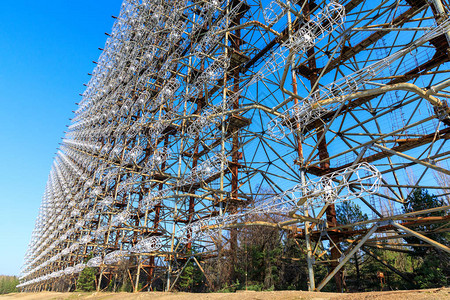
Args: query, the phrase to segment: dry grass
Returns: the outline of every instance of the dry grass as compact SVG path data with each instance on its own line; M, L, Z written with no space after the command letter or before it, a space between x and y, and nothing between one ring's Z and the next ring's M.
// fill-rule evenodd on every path
M320 293L300 291L282 291L260 292L243 291L235 293L205 293L201 294L183 293L164 293L160 292L132 293L64 293L51 292L31 293L17 293L0 296L1 300L11 299L30 300L45 300L49 299L56 300L64 300L84 299L95 300L112 299L116 300L123 299L137 299L168 300L227 300L289 300L294 299L311 300L330 299L357 300L361 299L380 300L405 299L409 300L434 299L450 299L450 288L441 288L439 289L405 291L375 292L346 294L330 293Z

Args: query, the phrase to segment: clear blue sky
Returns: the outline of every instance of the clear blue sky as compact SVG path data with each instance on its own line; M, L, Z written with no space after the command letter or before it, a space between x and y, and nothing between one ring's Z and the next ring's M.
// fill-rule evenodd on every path
M31 234L55 152L76 106L84 89L83 84L89 80L87 73L92 71L94 65L92 61L97 59L100 54L98 47L103 48L106 38L105 32L110 32L114 21L110 15L119 15L121 0L26 1L3 1L0 12L0 190L0 274L18 275Z

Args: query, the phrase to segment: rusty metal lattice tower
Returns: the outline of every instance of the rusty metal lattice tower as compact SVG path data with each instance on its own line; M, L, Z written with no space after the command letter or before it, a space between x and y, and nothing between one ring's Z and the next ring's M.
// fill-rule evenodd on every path
M416 232L415 226L431 223L442 223L433 233L449 231L448 213L438 217L426 217L432 211L448 211L450 187L449 154L450 120L447 102L450 97L449 60L450 23L447 4L444 0L323 1L203 0L195 1L125 0L52 167L40 211L26 257L20 287L24 291L70 288L81 271L87 266L95 268L97 289L103 289L124 267L136 290L148 288L158 279L169 291L189 260L206 260L225 250L232 263L237 245L236 228L254 225L246 216L274 214L282 217L284 221L257 221L258 225L278 228L288 232L293 239L305 239L310 290L320 290L333 276L340 289L342 267L357 250L370 251L370 246L392 250L391 240L402 240L400 247L410 247L403 237L415 236L448 253L448 247L426 237L430 232ZM335 203L354 200L371 214L367 229L360 229L359 224L337 224ZM399 210L415 188L427 188L446 201L442 207L404 213ZM329 263L332 272L316 286L314 278L315 263ZM341 250L340 243L351 240L351 246L345 251Z

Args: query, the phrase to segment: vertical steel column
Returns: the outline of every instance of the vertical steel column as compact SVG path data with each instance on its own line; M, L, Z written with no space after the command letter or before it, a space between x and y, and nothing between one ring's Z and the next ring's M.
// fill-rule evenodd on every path
M230 167L232 175L231 185L232 187L230 200L238 202L238 185L239 181L238 174L238 166L240 157L239 148L239 130L235 130L232 135L232 163ZM234 282L236 275L234 269L234 265L236 264L237 240L237 229L231 229L230 234L231 265L230 280ZM233 71L233 92L238 93L240 89L240 67L237 65ZM239 53L241 44L240 36L241 38L240 29L235 29L235 37L231 39L231 48L235 51ZM240 23L241 15L238 13L235 19L231 20L232 26L238 26ZM237 96L233 104L233 109L238 109L240 105L240 96ZM236 212L236 207L232 205L232 210L229 212ZM239 2L236 0L232 0L233 5Z
M315 281L313 265L313 260L311 243L309 231L309 222L305 222L304 227L306 247L306 253L308 273L308 290L312 292L315 288ZM305 175L305 170L303 167L303 163L304 159L303 155L302 138L301 133L298 131L295 135L296 140L297 144L298 163L300 166L300 172L302 184L305 184L306 180ZM296 74L294 68L296 63L292 62L291 65L291 70L292 90L293 94L298 94L297 79ZM288 23L289 37L290 39L293 32L292 23L292 17L290 12L288 10L287 18L288 16ZM297 107L298 99L294 97L294 106ZM300 129L300 124L296 124L297 129ZM308 216L308 211L306 211L305 215ZM290 5L290 1L288 1L287 5Z
M324 125L321 125L317 130L317 138L319 142L318 146L318 150L319 158L321 161L330 157L327 149L327 145L325 136ZM311 87L315 87L318 80L317 68L314 48L310 48L307 52L308 58L309 58L308 65L311 71L309 78ZM331 249L331 266L335 268L338 264L338 261L341 255L339 249L337 249L339 243L339 239L333 235L331 238L332 242L337 246ZM336 213L335 206L336 205L332 204L327 207L326 211L326 215L327 223L329 227L333 227L337 226ZM340 270L335 276L337 291L342 291L342 273ZM305 20L309 20L310 9L310 5L313 1L305 3L307 4L304 6ZM321 169L329 169L330 165L329 160L320 164Z

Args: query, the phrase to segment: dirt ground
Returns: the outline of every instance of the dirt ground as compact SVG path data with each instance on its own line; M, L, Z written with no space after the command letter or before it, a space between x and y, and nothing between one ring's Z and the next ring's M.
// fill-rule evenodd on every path
M52 292L30 293L17 293L0 296L1 300L11 299L30 300L45 300L49 299L58 300L66 299L70 300L75 299L84 299L95 300L112 299L116 300L123 299L144 299L167 300L217 300L221 299L225 300L289 300L293 299L312 300L339 299L351 300L368 299L372 300L397 299L417 300L426 299L450 299L450 288L442 288L438 289L418 290L401 291L379 292L355 293L346 293L342 294L334 293L309 292L301 291L280 291L264 292L242 291L235 293L205 293L201 294L189 293L164 293L160 292L130 293L62 293Z

